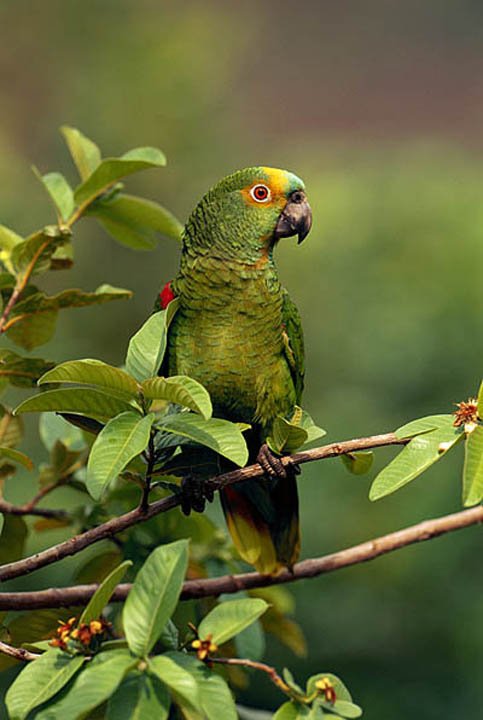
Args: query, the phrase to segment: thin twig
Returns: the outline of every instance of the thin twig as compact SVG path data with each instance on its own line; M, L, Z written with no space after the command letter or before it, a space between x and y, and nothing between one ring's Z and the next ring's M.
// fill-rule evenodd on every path
M280 689L284 692L292 695L293 694L290 688L278 674L274 668L264 663L253 661L249 659L237 658L219 658L208 656L205 660L206 664L214 663L226 665L233 665L260 670L269 675L272 682Z
M47 518L63 519L67 519L69 516L66 511L54 509L44 509L33 507L32 508L30 503L20 506L14 505L0 498L0 513L21 516L29 515Z
M37 659L41 654L34 653L22 648L17 648L9 645L0 641L0 652L4 654L8 655L18 660L27 661L31 661Z
M265 575L254 572L207 579L188 580L184 583L180 600L189 600L280 584L290 583L302 579L314 577L368 561L395 550L473 525L483 523L483 505L472 508L439 518L428 520L406 528L322 557L304 560L293 567L293 571L284 570L275 576ZM66 607L86 604L97 588L97 583L63 588L55 588L31 592L10 592L0 593L0 610L19 610ZM132 587L131 583L118 584L110 602L124 601Z
M158 514L174 508L182 502L179 494L169 496L148 505L145 512L139 507L55 546L49 548L32 556L0 567L0 582L31 573L40 568L77 553L89 546L137 524L148 520ZM282 458L284 464L294 463L298 464L336 456L364 449L397 444L406 444L407 440L398 439L393 432L369 437L340 442L301 452ZM239 481L264 476L264 471L260 464L256 463L247 467L220 475L212 479L212 489L216 490Z

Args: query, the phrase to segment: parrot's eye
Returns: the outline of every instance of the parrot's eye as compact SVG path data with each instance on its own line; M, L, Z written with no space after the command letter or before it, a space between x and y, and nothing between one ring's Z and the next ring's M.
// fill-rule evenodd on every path
M267 202L270 198L270 192L269 188L265 185L261 184L257 184L251 189L250 193L254 200L258 202Z

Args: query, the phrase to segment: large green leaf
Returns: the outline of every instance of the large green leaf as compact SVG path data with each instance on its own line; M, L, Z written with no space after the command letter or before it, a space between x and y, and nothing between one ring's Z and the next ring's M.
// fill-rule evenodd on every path
M149 668L167 687L194 707L198 707L200 699L198 685L192 674L174 659L165 653L164 655L158 655L149 659Z
M38 384L51 383L72 383L94 385L109 390L119 392L133 398L138 396L140 388L134 379L122 370L95 359L82 359L84 360L68 361L47 372L39 379Z
M8 329L6 333L10 340L24 349L31 350L50 341L54 334L58 313L56 310L42 312L38 314L28 314L20 319Z
M166 686L155 677L145 672L132 672L124 678L120 685L109 700L107 709L106 720L166 720L169 714L170 698Z
M212 414L212 404L209 394L205 388L195 380L189 377L180 375L180 376L163 377L153 378L146 380L142 383L142 391L144 396L148 399L159 399L178 404L187 407L195 412L200 414L206 419L210 418Z
M270 439L270 443L274 450L280 453L284 451L287 452L292 452L307 442L308 438L308 433L301 427L288 421L281 416L277 416L273 422L272 427L272 433Z
M114 416L127 411L133 412L134 408L126 401L108 394L100 390L89 388L71 388L67 389L59 389L42 392L23 401L14 411L16 415L27 412L59 411L67 413L74 413L103 420L107 420Z
M483 498L483 426L479 425L470 432L465 443L465 458L463 474L463 500L464 506L471 506L481 502Z
M91 449L87 466L87 477L86 484L90 494L96 500L100 498L105 488L121 473L131 460L145 450L148 444L154 413L142 418L137 412L127 411L111 419L100 432Z
M395 434L398 439L403 439L413 437L417 435L423 434L435 429L440 429L444 430L454 428L454 416L449 414L441 414L437 415L427 416L407 423L396 430Z
M106 231L122 244L135 249L144 250L151 250L157 245L159 232L177 240L181 238L182 226L170 212L160 205L152 201L124 194L119 194L108 201L98 200L89 207L88 214L93 215L99 219Z
M167 341L167 333L170 322L176 312L178 301L174 299L166 309L152 314L130 340L126 360L126 371L139 382L156 376L162 363Z
M61 131L64 137L80 175L83 180L87 179L101 162L101 154L97 145L75 128L67 126L62 126Z
M54 366L53 362L46 361L40 358L23 357L8 349L2 348L0 351L0 379L6 378L11 385L18 387L30 388L35 387L39 377Z
M105 158L84 182L76 188L74 195L75 200L78 205L83 205L93 201L98 195L108 189L110 185L127 176L145 169L160 167L166 165L166 158L160 150L152 147L140 147L132 150L117 158Z
M198 627L199 636L202 640L207 638L211 635L212 642L218 645L223 644L257 620L269 607L265 601L259 598L244 598L221 603L218 605L205 616Z
M104 608L109 601L115 589L122 579L127 569L132 565L131 561L127 560L110 572L104 579L98 588L92 596L88 604L81 615L79 621L79 625L83 623L88 623L99 618Z
M164 655L169 657L182 667L192 674L198 685L199 695L200 701L194 710L201 711L207 720L237 720L237 714L235 704L231 692L223 678L212 671L194 657L185 653L177 652L169 652Z
M157 426L162 430L187 438L208 447L240 466L244 466L248 459L248 451L244 437L236 424L217 418L211 418L206 420L198 415L186 413L168 415L160 420Z
M56 209L58 217L60 221L67 221L74 209L75 204L72 189L63 175L58 172L52 172L42 175L34 165L33 169L34 173L46 189Z
M124 606L123 613L123 625L127 641L132 652L139 656L143 656L149 653L153 647L176 606L186 573L188 558L187 547L189 543L185 540L181 540L157 548L150 554L138 574Z
M0 446L0 457L4 457L23 466L25 468L29 470L33 470L34 465L31 459L24 453L12 448Z
M87 445L80 429L67 422L60 416L56 414L48 412L41 413L39 424L39 431L40 437L46 449L50 451L59 439L68 450L80 451Z
M60 650L52 648L24 668L10 687L6 695L6 703L9 714L10 720L24 720L32 709L45 702L55 695L61 688L65 686L82 665L86 658L80 655L72 656Z
M118 288L105 284L99 287L93 292L87 292L77 289L71 289L63 291L57 295L50 297L41 292L36 293L32 295L25 300L16 304L14 311L14 315L35 315L56 310L78 307L82 307L109 302L113 300L128 299L132 297L132 292L126 289Z
M414 436L404 448L376 477L371 487L369 495L370 500L375 501L397 490L417 477L447 453L465 435L453 426L445 421L439 428L431 431L423 431L424 434Z
M102 652L94 656L76 676L71 684L60 695L58 700L50 704L35 715L35 720L79 720L86 717L87 713L108 699L114 692L122 680L125 674L137 664L138 660L125 650L121 649L107 652Z

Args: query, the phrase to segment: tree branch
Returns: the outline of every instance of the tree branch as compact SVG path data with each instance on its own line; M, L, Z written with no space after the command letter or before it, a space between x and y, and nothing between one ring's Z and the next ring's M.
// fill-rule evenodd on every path
M9 645L0 641L0 652L4 654L8 655L18 660L27 661L31 661L37 659L41 654L34 653L22 648L17 648Z
M280 584L290 583L302 579L314 577L374 559L382 555L416 543L428 540L450 532L483 522L483 505L473 508L438 518L424 521L409 527L325 556L305 560L295 565L292 572L286 569L275 576L265 575L254 572L207 579L189 580L184 583L180 600L189 600ZM86 604L97 588L97 583L63 588L55 588L31 592L12 592L0 593L0 610L22 610L73 606ZM127 583L118 586L114 592L110 602L125 601L132 585Z
M0 498L0 512L6 514L21 516L30 515L42 517L46 518L65 519L69 517L66 511L54 509L46 509L36 508L33 503L33 501L21 506L14 505ZM38 500L34 497L34 501Z
M57 545L29 557L0 567L0 583L32 572L40 568L77 553L89 546L124 530L134 525L148 520L158 514L174 508L181 503L181 496L179 494L169 496L148 505L146 509L139 507ZM360 450L396 444L405 444L409 441L398 439L394 433L384 434L335 443L287 456L281 459L283 464L295 463L299 464L336 456ZM212 490L218 490L227 485L251 478L264 477L264 469L256 463L247 467L220 475L212 479Z

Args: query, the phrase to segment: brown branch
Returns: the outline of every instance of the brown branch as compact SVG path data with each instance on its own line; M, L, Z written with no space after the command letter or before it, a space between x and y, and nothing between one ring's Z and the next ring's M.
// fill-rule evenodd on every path
M283 584L332 572L353 565L372 560L382 555L416 543L432 539L440 535L477 524L483 523L483 505L439 518L424 521L409 527L325 556L305 560L295 565L292 572L286 569L276 576L265 575L254 572L207 579L189 580L184 583L180 600L188 600L274 585ZM10 592L0 593L0 610L22 610L85 605L97 588L97 583L63 588L54 588L32 592ZM117 586L110 601L117 602L125 600L132 586L128 583Z
M148 520L158 514L174 508L182 502L179 494L169 496L148 505L146 509L137 508L59 544L29 557L0 567L0 583L32 572L40 568L77 553L95 543L112 536L134 525ZM393 432L369 437L340 442L301 452L282 458L284 464L295 463L299 464L325 458L333 457L360 450L396 444L404 444L409 441L398 439ZM212 490L218 490L227 485L251 478L264 476L264 469L257 462L253 465L212 478Z
M65 519L69 517L68 513L62 510L52 509L43 509L37 508L32 505L32 501L22 506L16 506L0 498L0 513L22 516L29 515L47 518Z
M233 665L255 669L262 671L269 675L272 682L280 689L284 692L293 696L291 689L278 674L274 668L264 663L253 661L249 659L237 658L218 658L209 656L204 660L208 665L211 663L216 663L226 665Z
M22 648L17 648L9 645L0 641L0 652L4 654L8 655L18 660L27 661L31 661L37 659L41 654L34 653Z

